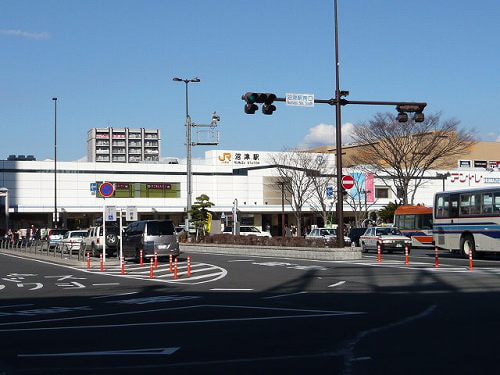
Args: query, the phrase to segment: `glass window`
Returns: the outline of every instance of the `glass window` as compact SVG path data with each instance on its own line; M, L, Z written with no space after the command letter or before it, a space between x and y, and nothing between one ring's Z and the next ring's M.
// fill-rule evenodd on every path
M385 187L375 187L375 198L380 198L384 199L385 198L389 198L389 188Z
M450 197L450 212L449 217L454 218L458 218L459 216L459 194L455 193L457 194L451 194Z
M471 194L461 194L460 197L460 214L463 215L469 215L470 213L471 198Z
M472 196L471 194L470 207L470 214L473 215L479 215L481 212L481 194L473 194Z
M151 221L147 223L147 234L150 235L154 236L165 235L173 235L174 233L174 227L171 221Z
M449 217L449 195L447 194L437 195L435 206L436 217L444 218Z
M400 223L399 228L404 229L415 229L416 227L416 222L415 224L416 219L416 215L403 215Z
M493 211L493 193L486 193L482 194L482 211L480 211L484 214L491 214Z
M418 216L419 219L418 226L421 229L432 229L432 214L423 214Z
M494 193L493 211L494 214L500 214L500 192L498 193Z

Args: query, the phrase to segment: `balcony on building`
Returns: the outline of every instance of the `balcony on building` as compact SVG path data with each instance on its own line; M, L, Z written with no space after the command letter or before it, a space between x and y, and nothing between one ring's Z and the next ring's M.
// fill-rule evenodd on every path
M129 147L129 154L140 154L138 155L142 154L142 149L140 148L135 148Z
M118 146L125 147L126 145L126 144L125 140L113 140L112 143L113 146Z
M114 154L124 154L126 153L126 149L123 147L113 147L112 152Z
M96 148L96 154L109 154L109 148L105 148L99 147L101 148Z

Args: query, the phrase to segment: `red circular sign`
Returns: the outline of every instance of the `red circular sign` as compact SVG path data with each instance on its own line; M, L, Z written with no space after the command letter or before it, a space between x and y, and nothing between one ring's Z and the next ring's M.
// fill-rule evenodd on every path
M342 177L342 187L347 190L348 190L354 187L355 182L354 178L351 175L347 175Z
M106 198L107 197L111 197L114 193L115 189L113 184L108 182L105 182L99 185L99 193L100 193L102 197Z

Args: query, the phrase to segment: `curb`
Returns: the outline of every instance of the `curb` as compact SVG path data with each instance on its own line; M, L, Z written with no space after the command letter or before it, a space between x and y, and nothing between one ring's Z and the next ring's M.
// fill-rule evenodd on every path
M323 248L319 249L290 247L262 246L248 246L236 245L214 244L198 244L180 243L181 252L200 253L212 253L230 255L252 255L281 258L281 257L314 260L358 260L362 258L361 249L348 247L342 248L333 248L326 250Z
M52 255L44 255L26 252L4 249L0 249L0 254L13 255L23 258L41 260L56 264L75 266L81 266L86 264L86 259L78 261L77 259L66 257L61 258L60 254L55 257ZM106 264L111 265L119 265L119 261L115 258L106 260ZM92 263L94 264L99 263L99 259L95 258L92 258Z

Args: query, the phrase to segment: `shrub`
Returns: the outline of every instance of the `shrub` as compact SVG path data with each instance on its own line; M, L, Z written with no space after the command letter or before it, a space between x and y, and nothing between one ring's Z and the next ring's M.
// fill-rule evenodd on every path
M232 245L255 246L270 246L293 247L313 247L315 248L336 247L336 241L331 241L325 242L324 240L318 239L306 239L302 237L271 237L247 236L227 234L213 234L199 239L199 243ZM186 242L180 240L182 242Z

